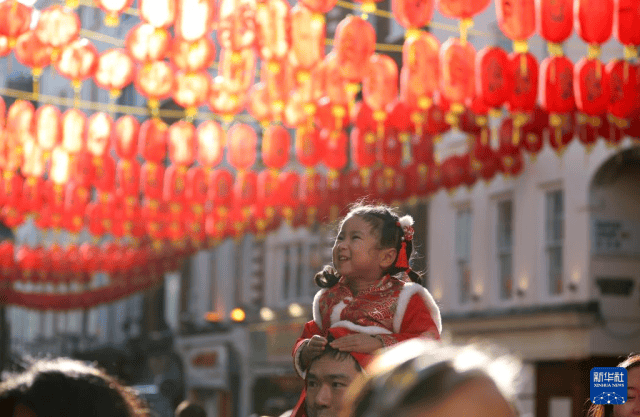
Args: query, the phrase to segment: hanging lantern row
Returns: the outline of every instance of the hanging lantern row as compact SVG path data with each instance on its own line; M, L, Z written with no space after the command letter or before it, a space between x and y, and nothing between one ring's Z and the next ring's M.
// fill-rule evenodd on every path
M71 245L64 249L56 245L46 248L21 245L16 247L9 241L0 242L0 296L5 304L19 305L30 309L64 311L91 308L101 304L113 302L161 283L165 273L178 269L183 258L189 255L188 251L179 251L170 246L132 248L120 246L114 243L97 246L86 243L79 246ZM108 285L96 286L92 281L95 273L106 273L109 277ZM30 291L24 291L25 284L31 284Z

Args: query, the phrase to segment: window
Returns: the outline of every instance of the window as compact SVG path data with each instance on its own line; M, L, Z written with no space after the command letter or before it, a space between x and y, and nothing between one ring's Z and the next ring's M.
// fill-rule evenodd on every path
M546 216L545 241L547 274L549 283L549 290L550 294L557 295L562 293L563 281L562 283L563 266L562 262L564 233L564 213L563 192L559 190L547 192L545 204L546 210Z
M513 274L512 256L513 234L513 205L512 200L503 200L498 203L497 210L498 214L497 225L497 245L498 275L500 290L500 298L504 300L512 298L513 289L513 282L512 278Z
M471 273L470 269L471 253L471 208L465 208L458 210L456 217L456 236L455 247L457 274L459 285L459 299L460 303L465 303L469 301L471 294Z

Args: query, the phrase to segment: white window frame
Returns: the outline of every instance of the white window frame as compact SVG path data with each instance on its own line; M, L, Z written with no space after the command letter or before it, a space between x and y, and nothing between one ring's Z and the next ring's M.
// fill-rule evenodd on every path
M457 296L456 298L459 305L467 305L471 302L473 295L473 279L471 275L471 260L473 232L473 213L470 205L467 204L456 207L454 226L455 233L454 250L454 269L456 278ZM465 224L465 230L461 230L461 216L466 215ZM464 280L468 280L466 290ZM467 278L464 274L468 274ZM466 269L464 270L466 264Z
M544 272L542 276L544 276L544 292L550 297L557 297L565 294L565 287L564 248L564 244L566 233L566 226L565 222L566 212L566 199L564 190L559 187L545 189L543 200L543 242ZM560 192L561 204L561 211L559 217L550 218L550 196ZM559 269L557 278L553 279L551 275L551 265L550 250L559 250ZM554 236L550 236L550 231L552 227L560 227L559 238L557 232L553 232ZM559 222L559 226L550 224L552 222Z
M513 196L509 194L496 199L495 204L495 219L494 236L495 240L493 244L495 264L494 275L496 279L497 287L496 294L499 302L508 302L513 300L515 296L516 288L514 276L514 261L515 223L515 204ZM502 204L510 203L510 242L506 244L501 243L501 210ZM510 268L511 282L510 291L506 296L503 291L504 281L502 266L502 256L510 256Z

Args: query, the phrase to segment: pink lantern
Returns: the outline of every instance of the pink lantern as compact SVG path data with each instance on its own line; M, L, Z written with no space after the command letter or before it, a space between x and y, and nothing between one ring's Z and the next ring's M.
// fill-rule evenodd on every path
M129 30L125 39L125 44L127 51L131 54L132 58L138 62L146 63L163 59L167 54L171 42L171 38L169 33L166 29L156 28L146 23L142 23Z
M237 51L253 47L256 40L256 25L255 18L257 9L256 0L220 0L219 7L218 40L222 48Z
M54 5L44 9L41 13L35 30L35 34L41 42L54 48L61 48L77 39L80 31L81 23L76 13L71 10L60 5Z
M181 39L175 39L171 46L171 60L179 69L190 72L195 72L203 70L209 67L214 61L216 53L215 46L210 38L204 37L191 43Z
M112 139L117 156L122 159L133 159L136 157L138 149L138 137L140 125L136 118L130 115L124 115L117 120L113 129L113 137Z
M113 121L109 115L103 112L97 112L90 117L88 121L86 144L87 150L92 156L100 158L104 157L107 153L113 128Z
M135 84L137 90L146 97L151 100L161 100L170 96L173 91L175 82L174 77L174 72L170 65L163 61L156 61L145 65L139 69L136 75Z
M188 166L192 164L195 158L195 147L196 143L195 138L196 134L196 130L193 124L181 120L171 125L168 130L168 141L169 157L173 164L180 166Z
M139 0L139 10L141 19L146 22L157 28L166 28L174 24L176 13L176 0Z
M134 72L134 66L133 61L129 54L124 49L109 49L101 54L98 60L98 65L94 76L94 80L99 87L109 91L114 95L118 95L120 91L133 81Z
M51 152L61 141L61 131L62 127L61 118L61 113L59 109L52 105L49 104L39 107L35 115L36 119L36 139L39 147L46 152Z
M289 2L285 0L265 0L257 5L256 20L257 48L261 59L269 61L274 60L283 60L288 53L291 42L291 35L290 18L289 14L290 8Z
M175 88L173 92L173 98L176 103L188 110L189 115L195 114L197 108L203 104L207 99L209 92L211 82L210 75L205 71L193 73L186 73L180 70L175 77Z
M83 150L84 142L87 126L87 119L85 114L80 110L72 108L64 112L62 116L62 135L61 148L70 155L76 154Z
M92 76L97 68L98 60L98 53L94 45L86 39L81 39L75 41L64 47L62 51L59 59L55 64L56 69L60 74L76 83L78 83Z
M293 66L298 69L309 71L324 58L325 42L325 20L300 3L298 3L290 10L291 30L291 48L290 61Z
M214 14L214 2L207 0L178 0L177 16L174 27L175 27L176 36L188 42L192 42L202 38L210 31L211 24Z
M224 145L226 141L226 137L225 132L218 122L207 120L199 125L196 132L197 144L198 151L197 156L198 163L202 166L210 169L218 165L222 162Z

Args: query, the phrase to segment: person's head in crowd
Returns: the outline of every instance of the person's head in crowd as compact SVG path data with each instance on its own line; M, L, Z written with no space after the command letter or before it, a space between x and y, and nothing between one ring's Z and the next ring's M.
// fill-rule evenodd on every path
M203 407L197 404L191 402L187 400L183 400L178 406L175 411L175 417L207 417L206 412Z
M348 387L355 378L362 373L362 368L350 353L337 350L328 345L324 351L313 359L308 368L305 376L306 394L305 404L307 417L334 417L338 415L343 403L343 397Z
M608 404L604 405L598 404L591 404L588 414L589 417L636 417L640 416L640 354L632 354L617 366L627 369L627 403L616 405Z
M8 376L0 385L0 416L17 417L121 417L148 416L149 414L143 402L133 390L122 385L115 379L96 367L80 361L66 358L36 360L23 372Z
M389 349L373 360L361 377L357 378L347 392L340 417L444 417L454 416L477 417L515 417L517 413L513 405L514 389L521 367L520 361L509 355L495 355L491 349L477 345L459 346L423 339L411 339Z

